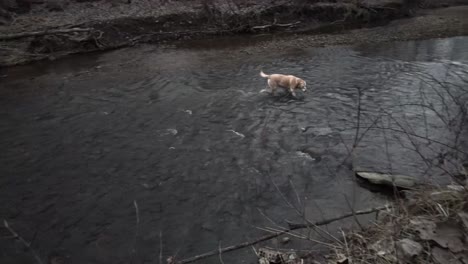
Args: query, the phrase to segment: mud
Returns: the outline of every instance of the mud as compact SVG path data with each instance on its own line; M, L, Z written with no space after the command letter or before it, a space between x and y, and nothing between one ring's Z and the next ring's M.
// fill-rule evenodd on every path
M128 10L123 9L121 5L111 5L107 11L105 3L85 4L89 7L80 13L76 3L59 15L55 12L38 11L19 16L14 24L0 26L0 33L11 34L20 32L37 31L59 28L91 28L89 32L54 35L50 34L26 38L4 41L0 45L0 66L10 66L45 59L55 59L68 54L107 50L130 46L140 43L165 43L176 40L199 39L208 37L245 34L300 33L318 34L343 32L350 29L383 25L393 20L411 15L419 16L424 15L416 6L409 6L402 1L368 1L358 5L344 1L307 4L300 2L275 2L267 1L253 2L245 1L243 5L226 3L188 1L178 5L144 6L139 9L133 5L128 5ZM436 36L446 31L431 21L432 34ZM409 28L404 34L414 35L419 33ZM441 2L424 6L426 7L439 6ZM459 4L459 2L452 1L445 4ZM77 12L74 16L68 13ZM444 35L450 36L449 32Z

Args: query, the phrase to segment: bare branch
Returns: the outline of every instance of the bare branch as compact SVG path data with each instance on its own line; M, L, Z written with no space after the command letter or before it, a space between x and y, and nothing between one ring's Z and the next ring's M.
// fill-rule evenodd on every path
M19 235L19 234L10 227L6 219L4 219L4 227L12 234L13 238L17 239L31 252L35 259L38 264L43 264L43 262L37 253L25 239L20 236Z
M218 245L219 255L219 259L221 264L224 264L224 262L222 258L221 243L220 241Z
M361 230L364 230L363 226L361 224L357 218L356 212L355 211L353 207L349 201L346 195L344 195L345 200L352 213L352 215L355 221Z
M137 245L137 241L138 237L139 229L140 218L138 205L136 200L134 200L133 204L134 204L136 216L136 222L134 239L132 251L132 255L131 262L129 263L133 263L134 258L137 252L136 245Z
M361 215L373 213L378 211L385 210L392 207L391 205L383 205L385 206L381 206L363 210L359 210L354 212L350 212L340 216L320 221L315 223L315 225L319 226L329 224L336 221L351 217L354 215ZM288 224L290 229L294 230L296 229L305 228L311 226L311 224L305 223L295 223L289 222Z
M162 260L163 256L163 252L162 237L162 231L160 231L159 236L160 244L159 259L159 264L163 264Z

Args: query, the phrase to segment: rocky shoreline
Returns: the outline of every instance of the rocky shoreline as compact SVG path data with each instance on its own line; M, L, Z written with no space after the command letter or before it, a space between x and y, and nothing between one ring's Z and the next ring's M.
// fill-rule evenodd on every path
M375 220L364 226L357 222L361 229L342 231L339 240L329 245L330 250L312 255L308 253L304 255L294 250L279 250L268 247L260 247L255 251L261 264L285 263L290 264L310 263L317 264L321 263L336 264L365 263L417 263L444 264L449 263L464 264L468 263L468 176L466 172L457 179L458 183L444 186L425 185L418 183L416 179L408 176L369 172L356 172L357 179L368 181L380 188L387 188L393 192L391 196L392 202L383 206L357 211L322 222L328 223L348 217L357 220L356 215L375 214ZM315 229L322 225L321 221L313 224L288 224L291 230L302 228ZM281 240L287 242L289 238L285 235Z
M466 239L468 232L467 192L465 186L457 186L456 190L449 187L413 190L406 193L407 199L396 199L392 207L379 212L377 220L370 226L364 230L351 232L344 236L345 246L337 245L337 249L331 257L331 263L457 263L461 264L468 263L468 246Z

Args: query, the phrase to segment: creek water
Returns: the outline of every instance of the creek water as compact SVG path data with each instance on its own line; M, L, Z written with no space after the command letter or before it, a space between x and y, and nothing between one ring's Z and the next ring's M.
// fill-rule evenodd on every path
M74 56L64 59L2 70L0 94L0 215L45 258L52 252L59 251L70 259L71 263L158 263L161 250L164 258L173 255L182 258L254 238L264 233L260 228L302 219L293 206L314 221L348 212L351 203L357 210L382 203L388 198L356 185L351 168L404 174L435 182L447 182L441 170L429 165L434 161L420 159L423 154L435 159L448 151L453 138L447 123L456 115L456 106L449 100L466 95L454 89L452 94L440 89L440 81L456 85L468 69L468 37L389 43L376 45L306 48L285 47L276 51L245 52L244 47L259 45L248 39L230 39L226 42L202 41L168 47L142 46L105 53ZM307 80L309 90L295 99L280 91L276 96L258 93L267 83L259 75L260 68L267 73L289 73ZM1 239L0 263L28 263L30 256L21 246L10 239ZM255 263L251 247L243 250L222 255L225 263ZM283 247L314 248L310 243L294 241ZM200 263L220 263L218 256ZM348 154L358 140L353 155ZM351 227L353 223L349 221L341 225ZM435 140L428 143L422 137ZM328 231L335 234L333 225Z

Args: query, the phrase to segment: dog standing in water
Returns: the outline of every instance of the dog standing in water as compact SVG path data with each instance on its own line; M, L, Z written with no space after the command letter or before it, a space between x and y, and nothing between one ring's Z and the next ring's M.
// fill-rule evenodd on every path
M305 92L306 90L306 81L300 78L296 77L292 75L274 74L268 75L261 71L260 76L268 79L268 85L270 89L264 89L260 91L260 93L265 92L273 93L273 95L278 87L282 87L288 89L291 94L295 97L296 97L295 89L299 89Z

